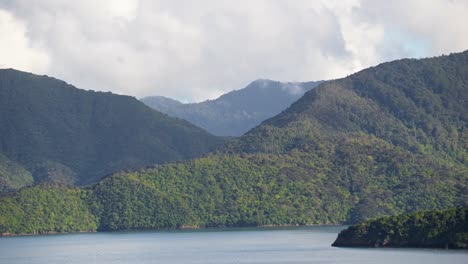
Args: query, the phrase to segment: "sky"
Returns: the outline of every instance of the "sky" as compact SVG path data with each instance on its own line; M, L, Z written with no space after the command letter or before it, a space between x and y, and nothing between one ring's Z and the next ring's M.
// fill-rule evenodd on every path
M288 82L321 80L341 78L360 70L387 61L409 57L414 58L438 56L468 49L468 0L220 0L98 0L0 0L0 68L11 68L56 77L83 89L106 91L140 97L160 94L186 102L194 102L212 99L234 89L240 89L256 79L270 79Z

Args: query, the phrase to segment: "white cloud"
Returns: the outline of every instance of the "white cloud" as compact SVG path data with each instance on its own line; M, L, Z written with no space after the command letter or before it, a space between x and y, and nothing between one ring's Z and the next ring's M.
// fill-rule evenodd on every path
M83 88L110 91L138 96L161 95L188 100L201 100L215 97L226 91L242 87L254 79L263 78L285 81L305 81L343 77L360 69L385 61L403 57L428 56L463 50L468 47L468 19L468 0L398 0L394 1L374 0L251 0L247 1L209 0L202 1L172 0L163 1L139 0L70 1L62 0L3 0L0 5L5 10L0 15L0 26L0 30L10 29L2 38L14 43L6 56L0 53L2 64L58 77Z
M394 39L394 42L389 42L381 48L386 49L391 49L390 45L398 46L399 51L402 55L411 56L412 49L404 42L410 40L417 42L417 47L426 49L427 55L438 55L444 53L459 52L468 49L468 15L468 0L404 0L384 1L364 0L361 6L366 7L356 11L356 14L362 19L369 23L378 24L384 28L385 34L402 36L406 39ZM385 50L381 50L380 53L385 53Z
M26 71L32 71L42 73L46 71L48 64L48 56L39 50L32 47L30 42L26 36L26 27L22 22L16 19L8 12L0 9L0 34L1 38L0 45L0 68L14 68Z

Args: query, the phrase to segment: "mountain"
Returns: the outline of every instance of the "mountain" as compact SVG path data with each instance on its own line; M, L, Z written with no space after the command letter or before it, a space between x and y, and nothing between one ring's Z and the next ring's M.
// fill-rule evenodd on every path
M98 230L121 230L182 227L290 225L355 223L385 215L395 215L423 210L446 209L468 204L467 127L468 115L468 51L441 57L424 59L406 59L382 64L359 72L342 79L325 82L310 91L280 114L264 122L224 148L197 159L158 165L137 171L117 173L103 179L97 183L73 192L87 205L87 211L80 210L81 214L89 213L95 217L94 227ZM44 201L34 206L41 208L41 214L57 214L56 203L48 192L60 192L66 194L70 191L57 188L38 188L34 190L25 189L14 195L3 198L0 203L0 228L5 233L58 231L59 227L45 225L40 218L27 220L32 229L26 229L22 223L9 223L14 216L30 216L33 211L30 200Z
M275 116L285 109L298 99L307 91L318 85L321 81L314 82L294 83L284 83L268 80L256 80L243 89L233 91L223 95L215 100L210 100L199 103L194 103L184 104L176 100L160 96L155 96L145 97L140 100L152 108L172 116L184 119L196 125L205 129L213 134L221 136L240 136L266 119Z
M208 133L203 130L177 118L173 118L149 108L135 98L108 93L80 90L62 81L45 76L40 76L11 69L0 70L0 192L15 190L23 186L44 181L62 181L70 183L83 184L94 182L104 176L117 170L137 168L151 164L193 158L220 146L223 140Z
M332 246L341 247L398 247L439 248L468 249L468 208L460 208L441 211L426 211L405 215L386 217L351 226L341 232Z

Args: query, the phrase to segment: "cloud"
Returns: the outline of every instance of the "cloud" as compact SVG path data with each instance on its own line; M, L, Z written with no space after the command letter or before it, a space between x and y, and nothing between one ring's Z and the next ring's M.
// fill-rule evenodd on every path
M433 0L429 1L423 0L405 0L383 1L364 0L361 5L365 7L355 11L358 17L366 22L381 25L387 37L385 45L381 46L379 52L383 54L390 52L410 56L419 51L414 50L415 46L424 51L421 55L430 56L462 51L468 49L468 27L464 26L468 24L468 1L464 0Z
M10 13L0 9L0 34L1 38L0 45L0 68L20 68L28 71L41 72L45 72L48 67L48 55L33 47L26 36L26 27L22 22L18 20Z
M0 27L10 46L8 54L0 56L0 64L55 76L82 88L109 91L137 96L160 95L191 101L197 101L215 97L230 90L241 88L253 80L261 78L285 81L308 81L343 77L363 68L382 62L403 57L429 56L464 50L468 47L468 18L468 1L442 0L398 0L394 1L374 0L254 0L244 1L210 0L201 1L173 0L162 1L140 0L67 1L63 0L4 0L0 4Z

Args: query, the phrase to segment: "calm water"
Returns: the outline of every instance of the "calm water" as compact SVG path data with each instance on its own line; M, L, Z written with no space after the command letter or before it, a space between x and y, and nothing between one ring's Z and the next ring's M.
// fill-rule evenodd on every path
M172 264L211 263L353 263L359 264L368 263L421 263L428 264L435 263L452 264L461 263L468 264L468 252L445 250L399 249L350 249L334 248L330 246L341 228L335 227L313 227L293 229L246 229L183 231L80 234L25 237L0 238L0 263L4 264L31 263L47 264L58 263L83 263L87 264L96 263L168 263Z

